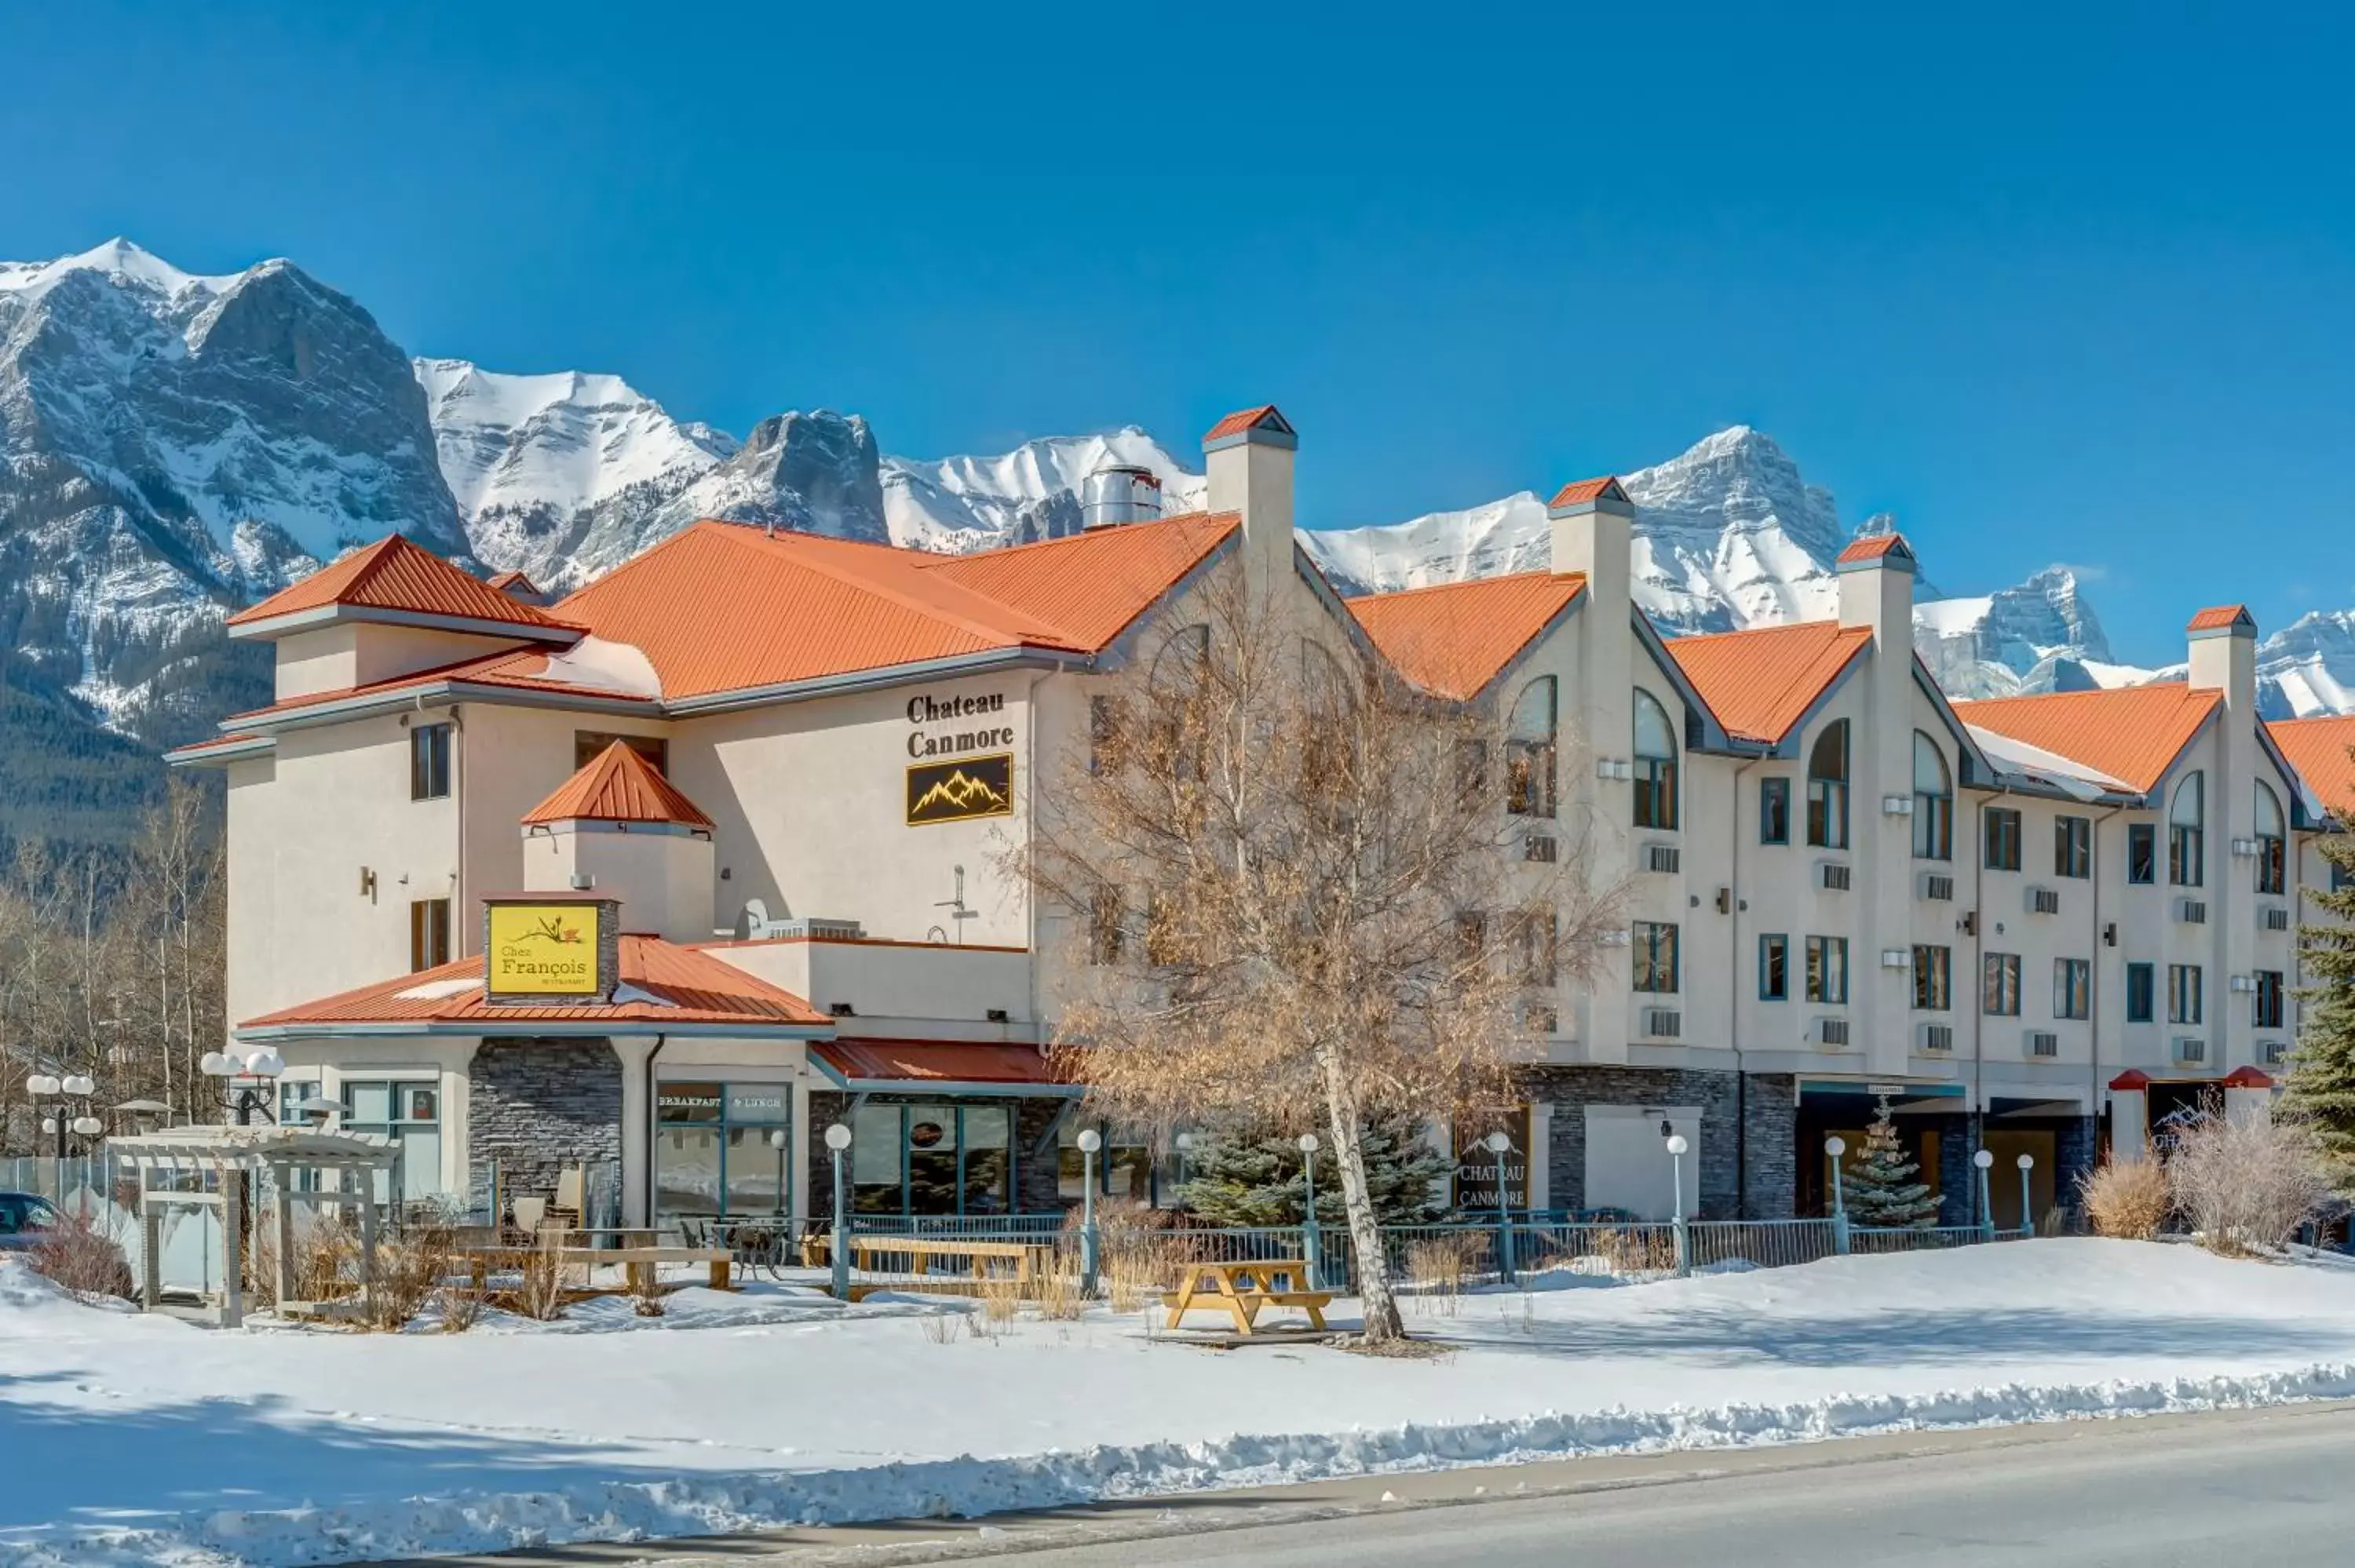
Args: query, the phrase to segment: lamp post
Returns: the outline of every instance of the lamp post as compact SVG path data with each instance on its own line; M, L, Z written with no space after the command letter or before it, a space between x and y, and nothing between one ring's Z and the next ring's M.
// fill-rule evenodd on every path
M1689 1149L1689 1141L1681 1134L1672 1134L1666 1139L1665 1146L1672 1162L1672 1225L1678 1273L1681 1278L1690 1274L1689 1234L1682 1202L1681 1160Z
M208 1076L227 1080L228 1107L238 1126L250 1125L255 1111L268 1111L276 1119L267 1086L283 1074L286 1065L277 1051L266 1049L250 1054L242 1059L224 1053L208 1053L200 1060L200 1070Z
M2019 1172L2021 1192L2021 1230L2023 1236L2033 1234L2033 1224L2031 1208L2031 1172L2035 1162L2032 1154L2024 1152L2017 1157L2017 1165Z
M838 1300L847 1301L849 1286L849 1254L847 1229L847 1200L844 1157L853 1139L849 1126L837 1121L827 1127L823 1138L831 1154L833 1180L833 1230L829 1248L831 1260L833 1292Z
M781 1217L790 1212L790 1195L787 1182L786 1152L790 1139L786 1128L779 1128L772 1130L768 1136L768 1141L777 1155L777 1181L776 1212Z
M1510 1136L1500 1128L1487 1136L1482 1144L1496 1157L1496 1177L1497 1187L1499 1275L1501 1283L1511 1283L1515 1274L1506 1157L1511 1144Z
M1991 1237L1994 1229L1989 1186L1989 1171L1994 1162L1994 1155L1988 1150L1982 1147L1973 1154L1973 1163L1977 1172L1977 1194L1980 1216L1980 1228L1987 1236Z
M1091 1298L1095 1295L1100 1265L1100 1239L1095 1213L1096 1177L1096 1157L1103 1143L1100 1129L1090 1128L1080 1132L1077 1141L1082 1154L1083 1171L1082 1246L1082 1294Z
M1308 1277L1307 1287L1316 1289L1321 1277L1321 1243L1314 1182L1314 1160L1320 1142L1314 1132L1299 1135L1297 1146L1304 1155L1305 1205L1302 1231L1304 1258Z
M1832 1207L1833 1237L1835 1255L1846 1255L1850 1250L1849 1223L1845 1208L1839 1161L1847 1148L1845 1140L1837 1135L1827 1139L1824 1146L1828 1163Z
M86 1099L96 1092L94 1081L85 1075L28 1075L25 1086L28 1096L36 1100L54 1097L61 1102L48 1109L41 1122L41 1132L55 1135L53 1176L56 1197L61 1205L65 1196L65 1164L68 1158L69 1132L88 1138L102 1130L102 1124L86 1112L72 1115L71 1099Z

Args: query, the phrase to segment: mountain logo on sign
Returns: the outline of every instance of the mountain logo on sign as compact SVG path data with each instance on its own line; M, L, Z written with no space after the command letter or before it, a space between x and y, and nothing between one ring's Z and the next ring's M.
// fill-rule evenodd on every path
M906 820L911 826L1010 814L1012 809L1011 753L1003 753L952 763L918 766L907 769Z

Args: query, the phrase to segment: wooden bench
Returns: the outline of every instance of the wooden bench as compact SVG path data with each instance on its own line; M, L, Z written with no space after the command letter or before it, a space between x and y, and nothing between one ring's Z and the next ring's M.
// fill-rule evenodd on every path
M658 1266L663 1264L702 1264L707 1266L709 1284L714 1289L730 1290L733 1255L729 1249L634 1245L618 1247L495 1245L467 1247L462 1251L477 1291L485 1287L491 1271L517 1271L528 1267L534 1259L553 1253L560 1268L581 1268L584 1279L591 1277L596 1266L617 1265L623 1266L627 1289L635 1295L652 1292Z
M1295 1307L1305 1310L1315 1331L1327 1330L1322 1309L1333 1300L1333 1292L1305 1288L1308 1267L1302 1258L1235 1263L1195 1263L1182 1266L1178 1290L1163 1295L1163 1305L1169 1310L1166 1327L1178 1329L1186 1312L1199 1308L1222 1308L1230 1314L1238 1335L1251 1336L1260 1311L1270 1306Z
M853 1287L854 1298L879 1289L908 1289L970 1293L994 1280L1012 1282L1019 1295L1031 1295L1036 1281L1049 1270L1053 1247L1037 1243L943 1237L853 1234L848 1244L854 1267L875 1273L908 1273L920 1277L914 1284L869 1284ZM932 1266L935 1259L964 1263L964 1269L933 1277ZM882 1266L877 1259L908 1258L905 1270ZM992 1270L993 1262L1012 1263L1011 1272Z

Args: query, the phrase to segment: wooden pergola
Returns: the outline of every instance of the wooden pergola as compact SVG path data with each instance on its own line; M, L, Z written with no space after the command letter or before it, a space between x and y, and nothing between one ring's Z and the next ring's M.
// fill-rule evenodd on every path
M197 1126L110 1138L106 1147L133 1163L141 1174L139 1208L143 1245L141 1297L144 1310L162 1307L162 1219L172 1209L212 1210L219 1215L224 1253L221 1289L204 1299L204 1315L228 1328L242 1323L245 1176L266 1171L274 1199L278 1311L322 1316L346 1315L357 1309L352 1301L310 1301L295 1298L294 1262L294 1207L357 1206L360 1237L358 1313L374 1308L377 1255L376 1174L390 1171L400 1152L383 1135L267 1125L261 1126Z

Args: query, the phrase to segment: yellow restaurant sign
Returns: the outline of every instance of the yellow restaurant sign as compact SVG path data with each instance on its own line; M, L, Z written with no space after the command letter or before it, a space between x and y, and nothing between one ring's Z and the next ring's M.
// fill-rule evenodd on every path
M592 905L492 905L488 911L486 991L492 995L524 993L581 996L598 994L598 907Z

